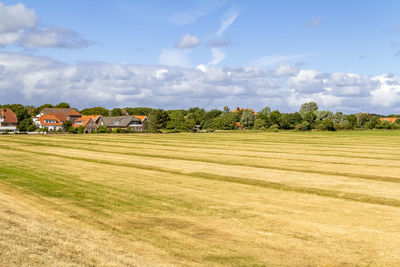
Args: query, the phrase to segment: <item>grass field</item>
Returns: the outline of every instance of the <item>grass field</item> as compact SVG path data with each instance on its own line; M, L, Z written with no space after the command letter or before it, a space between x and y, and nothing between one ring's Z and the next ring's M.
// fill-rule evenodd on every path
M100 266L209 265L299 265L349 265L398 266L400 262L400 132L376 131L372 132L299 133L289 132L270 133L238 132L199 134L58 135L36 136L0 136L0 266L19 265L92 265Z

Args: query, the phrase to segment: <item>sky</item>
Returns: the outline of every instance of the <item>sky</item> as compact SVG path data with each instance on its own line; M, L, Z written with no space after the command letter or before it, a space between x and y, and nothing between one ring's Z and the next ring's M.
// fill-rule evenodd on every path
M363 1L352 0L342 1L236 0L137 1L119 0L53 1L49 0L23 1L0 1L0 104L19 103L27 105L66 102L77 108L103 106L108 108L144 106L171 109L199 106L209 109L226 106L260 109L266 106L286 112L296 111L303 102L316 101L320 108L348 113L365 112L384 114L400 113L400 34L399 1Z

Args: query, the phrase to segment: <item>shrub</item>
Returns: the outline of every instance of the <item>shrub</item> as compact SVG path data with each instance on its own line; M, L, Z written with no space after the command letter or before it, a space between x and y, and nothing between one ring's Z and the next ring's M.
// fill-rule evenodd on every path
M77 133L82 134L84 133L85 128L83 126L79 126L77 129Z
M376 128L379 129L392 129L392 123L391 123L387 121L381 121L380 123L376 125Z
M32 124L31 125L27 127L27 131L30 132L34 132L36 129L37 128L36 125Z
M297 130L302 131L306 131L311 130L311 126L309 122L308 121L304 121L300 124L297 124L295 128Z
M75 134L77 131L77 129L73 127L71 127L68 129L68 133Z
M263 119L257 118L254 122L254 129L264 129L266 127L266 123Z
M278 132L279 130L279 125L275 124L271 126L270 127L269 129L275 132Z
M109 133L110 132L108 128L106 126L102 125L98 127L97 132L98 133Z
M334 127L333 121L329 119L326 119L322 121L320 125L321 125L322 130L335 131L336 129Z

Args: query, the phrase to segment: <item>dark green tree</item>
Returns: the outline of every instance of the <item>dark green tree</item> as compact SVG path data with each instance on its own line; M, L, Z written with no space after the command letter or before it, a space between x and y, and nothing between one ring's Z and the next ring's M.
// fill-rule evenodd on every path
M72 127L72 124L70 121L67 120L63 122L62 127L65 132L70 132L70 129L73 128L74 130L76 129Z
M353 128L357 127L358 123L357 116L353 114L349 115L347 117L348 124L349 123L352 127Z
M118 108L114 108L111 112L111 116L121 116L122 114L122 109Z
M33 122L31 118L29 117L24 119L18 123L18 127L19 131L26 132L24 131L28 131L28 129L32 124L33 126Z
M62 102L63 103L59 103L59 104L54 107L56 108L70 108L70 105L68 103Z
M280 121L281 113L277 110L271 112L269 117L270 119L270 124L272 125L277 124L275 125L279 125Z
M145 125L145 130L151 132L157 132L161 129L165 128L169 120L169 117L167 112L161 109L153 109L148 116L148 119L146 124Z
M107 109L103 107L94 107L92 108L87 108L80 111L81 114L84 115L97 115L106 116L104 117L109 116L110 111Z

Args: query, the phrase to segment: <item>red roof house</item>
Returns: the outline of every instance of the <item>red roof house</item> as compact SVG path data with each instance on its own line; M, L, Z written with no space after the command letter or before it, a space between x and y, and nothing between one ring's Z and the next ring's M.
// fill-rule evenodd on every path
M54 115L41 115L35 122L36 126L39 128L46 128L50 131L56 131L62 129L62 122Z
M399 118L394 117L391 117L387 118L380 118L380 121L387 121L391 123L395 123Z
M14 132L17 130L18 120L16 114L10 109L8 109L0 108L0 132L4 132L6 131L10 132Z

